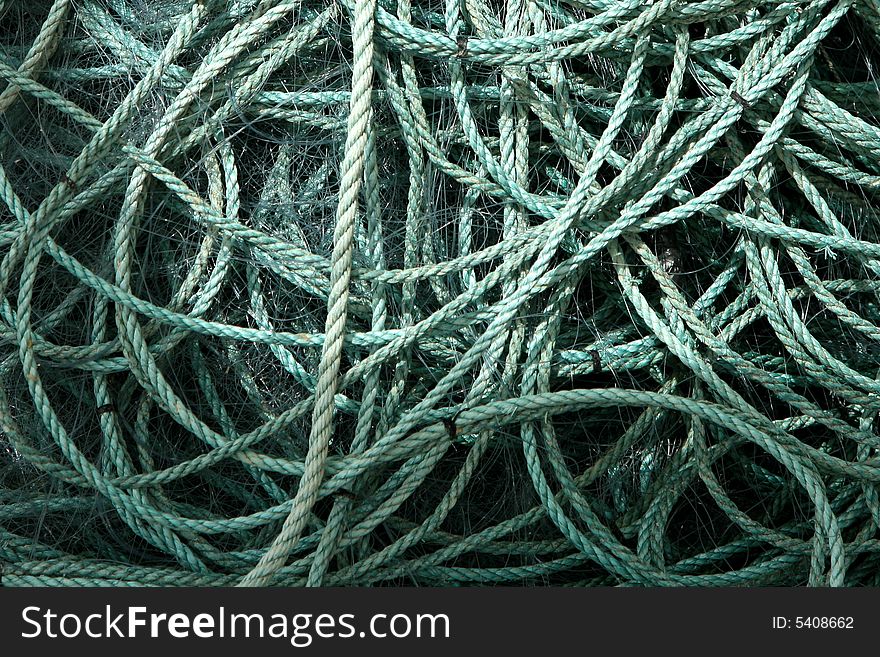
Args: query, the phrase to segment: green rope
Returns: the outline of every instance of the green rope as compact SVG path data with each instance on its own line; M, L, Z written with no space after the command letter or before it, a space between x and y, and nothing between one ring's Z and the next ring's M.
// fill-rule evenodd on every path
M875 0L736 0L418 1L207 0L54 2L0 2L0 564L3 586L530 585L875 585L880 584L880 438L877 421L880 404L880 179L880 9Z

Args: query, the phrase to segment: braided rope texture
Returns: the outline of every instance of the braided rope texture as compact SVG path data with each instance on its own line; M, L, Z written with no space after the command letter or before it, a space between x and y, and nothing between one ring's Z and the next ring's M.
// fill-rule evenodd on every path
M880 89L880 6L875 0L0 0L0 566L4 586L655 585L880 585Z

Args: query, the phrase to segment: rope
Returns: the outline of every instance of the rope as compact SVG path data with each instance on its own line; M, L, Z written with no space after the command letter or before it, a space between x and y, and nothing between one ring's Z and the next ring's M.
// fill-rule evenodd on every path
M51 4L0 3L0 568L5 586L671 585L878 585L880 516L880 282L880 86L880 13L872 0L445 1L175 0L159 3L55 0Z

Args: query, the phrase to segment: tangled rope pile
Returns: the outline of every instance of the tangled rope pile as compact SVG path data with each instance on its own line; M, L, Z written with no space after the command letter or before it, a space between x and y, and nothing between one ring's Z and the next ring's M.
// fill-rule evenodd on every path
M0 558L3 585L345 585L406 584L879 585L880 359L880 6L876 0L263 0L0 0Z

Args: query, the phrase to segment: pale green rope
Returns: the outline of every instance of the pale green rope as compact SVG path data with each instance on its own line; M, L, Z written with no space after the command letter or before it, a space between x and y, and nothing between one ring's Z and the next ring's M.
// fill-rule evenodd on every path
M497 585L876 585L880 583L878 417L880 410L880 87L880 8L874 0L711 0L445 1L198 0L145 3L54 0L46 3L0 2L0 562L3 585Z

